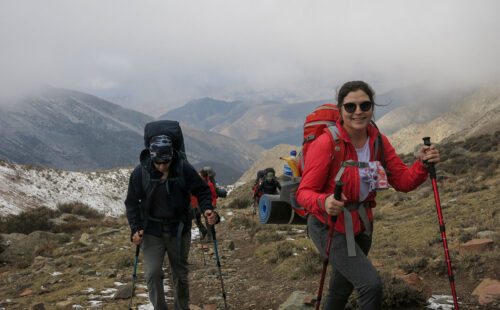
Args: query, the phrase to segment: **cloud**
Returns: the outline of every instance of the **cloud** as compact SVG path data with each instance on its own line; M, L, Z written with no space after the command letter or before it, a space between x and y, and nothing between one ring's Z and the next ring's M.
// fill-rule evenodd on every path
M39 84L70 88L120 98L121 104L156 115L191 99L206 96L233 99L243 94L278 97L284 94L291 100L315 99L333 97L334 89L345 80L365 79L380 91L431 78L452 83L475 83L499 78L500 22L496 15L500 8L499 1L319 1L268 0L154 1L14 1L0 2L0 93L24 92L27 87Z

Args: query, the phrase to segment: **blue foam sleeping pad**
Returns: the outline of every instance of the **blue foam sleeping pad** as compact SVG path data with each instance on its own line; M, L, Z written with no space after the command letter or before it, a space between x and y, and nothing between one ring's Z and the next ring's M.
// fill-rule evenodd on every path
M260 198L259 205L259 216L261 223L266 224L288 224L303 225L307 224L306 219L301 217L295 213L289 202L280 199L280 195L271 195L265 194Z

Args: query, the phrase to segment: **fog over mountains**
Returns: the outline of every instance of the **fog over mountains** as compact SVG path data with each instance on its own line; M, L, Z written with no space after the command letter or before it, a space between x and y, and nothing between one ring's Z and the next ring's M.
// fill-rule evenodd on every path
M275 102L269 103L251 103L239 101L225 101L208 98L194 100L179 108L170 111L161 116L160 119L175 119L201 130L205 130L218 133L241 140L246 140L262 146L268 149L280 144L302 145L302 127L306 116L316 107L325 103L337 103L332 95L331 99L294 103ZM385 135L389 135L404 127L414 123L422 124L432 120L448 110L450 106L461 101L477 89L473 87L463 88L457 87L453 88L423 82L406 87L395 89L375 96L376 105L375 112L376 123Z
M146 123L155 120L150 116L124 108L94 96L71 90L52 88L45 89L19 100L0 104L0 157L15 163L39 165L66 170L99 170L135 166L138 162L138 156L143 147L143 128ZM217 179L220 184L232 184L262 156L265 148L271 148L279 144L302 145L302 125L306 116L318 105L335 100L322 100L299 103L262 102L256 103L217 100L212 98L201 98L163 115L159 119L174 119L179 121L183 129L188 159L198 169L204 166L213 166L217 172ZM388 136L398 152L411 152L424 135L430 135L435 143L454 135L458 138L472 132L484 132L498 127L498 83L475 88L452 90L422 83L375 96L378 105L375 111L377 123L382 132Z

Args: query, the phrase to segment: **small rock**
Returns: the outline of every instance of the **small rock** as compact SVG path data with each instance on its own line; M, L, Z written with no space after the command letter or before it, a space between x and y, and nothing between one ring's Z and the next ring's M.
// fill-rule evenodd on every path
M114 294L113 299L128 299L131 297L132 285L130 282L129 284L125 285L118 289L118 291Z
M482 253L486 251L491 248L493 244L493 240L485 238L483 239L474 239L467 242L461 245L460 248L459 252L460 254L469 253Z
M314 306L310 305L304 304L304 300L309 296L309 294L303 291L294 291L284 303L279 306L278 310L305 310L314 309Z
M203 310L217 310L217 305L213 304L207 304L209 305L204 305L203 308Z
M304 304L314 306L316 303L317 297L312 295L309 295L305 297L303 301Z
M33 293L33 290L29 289L26 290L20 294L18 295L21 297L27 296Z
M45 310L44 304L41 302L36 302L38 303L31 304L29 308L31 310Z
M213 249L209 249L211 250L207 251L207 254L210 255L214 255L215 253Z
M477 233L477 236L480 238L489 238L491 239L496 233L493 231L485 230L487 231L481 231Z
M87 233L82 233L81 238L80 236L79 242L80 242L86 245L90 245L94 243L94 241L92 237Z
M432 295L432 291L430 287L426 284L423 278L414 273L409 273L411 274L396 276L406 282L409 286L422 293L428 300Z
M73 301L69 300L64 301L58 302L56 304L56 310L72 310L73 308Z
M223 248L230 250L234 250L235 249L235 245L233 241L231 240L224 240L222 244Z
M190 304L192 305L189 305L189 309L192 310L201 310L203 309L195 305Z

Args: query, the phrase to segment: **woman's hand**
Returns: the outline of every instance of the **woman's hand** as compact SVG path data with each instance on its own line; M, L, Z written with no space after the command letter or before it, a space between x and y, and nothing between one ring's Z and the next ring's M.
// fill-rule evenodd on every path
M216 224L218 215L217 212L216 212L212 210L206 210L204 214L204 215L207 220L208 224L212 225Z
M328 214L332 216L336 216L340 214L342 212L344 205L345 204L341 201L336 200L333 195L328 195L325 201L325 209L327 213ZM346 198L343 193L341 198L346 199Z
M134 244L139 245L141 244L143 237L142 237L144 232L145 231L141 230L137 232L133 235L133 236L132 240Z
M434 145L428 146L424 145L421 149L420 151L419 158L422 163L436 163L440 161L439 152Z

